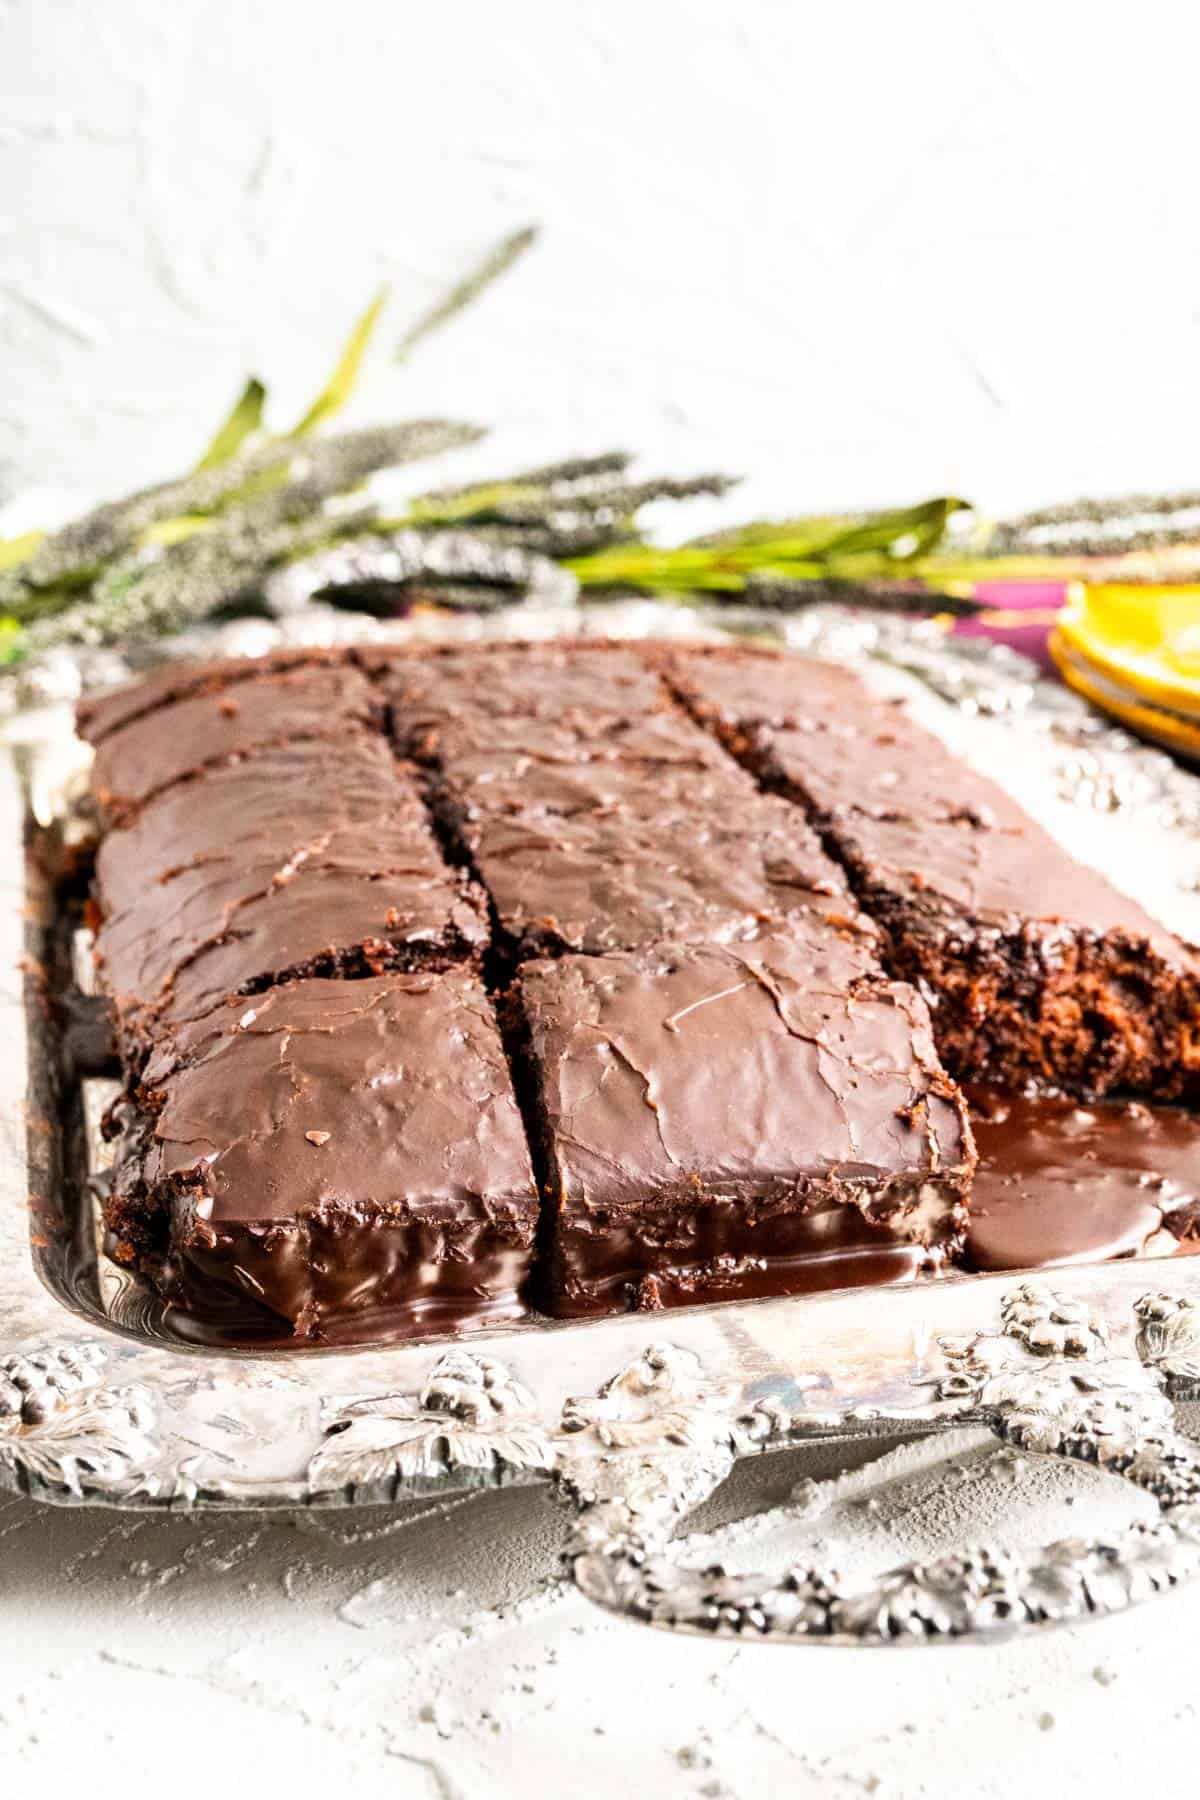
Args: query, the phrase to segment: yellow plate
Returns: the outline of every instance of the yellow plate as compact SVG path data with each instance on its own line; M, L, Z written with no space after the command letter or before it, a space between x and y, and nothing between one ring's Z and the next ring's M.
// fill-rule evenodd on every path
M1078 654L1057 627L1049 637L1049 650L1066 683L1093 704L1130 730L1190 759L1200 761L1200 716L1194 721L1185 715L1138 700L1129 690L1114 683L1104 670L1093 665Z
M1078 656L1142 701L1200 718L1200 586L1167 587L1072 583L1058 622L1058 635Z

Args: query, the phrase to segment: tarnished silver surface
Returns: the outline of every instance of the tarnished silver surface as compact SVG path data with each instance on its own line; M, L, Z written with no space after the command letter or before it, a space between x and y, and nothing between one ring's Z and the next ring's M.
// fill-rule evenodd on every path
M264 598L271 612L281 616L307 608L315 596L332 587L374 583L396 585L425 578L442 582L477 583L512 594L525 590L539 605L572 604L580 593L577 579L551 558L514 545L494 544L469 531L420 531L416 529L354 539L282 566L264 581Z
M4 887L0 935L0 1485L60 1504L248 1508L367 1504L479 1485L551 1481L577 1515L568 1557L578 1586L601 1605L663 1627L793 1641L884 1644L988 1639L1022 1625L1065 1622L1116 1610L1200 1572L1200 1464L1175 1422L1171 1402L1200 1391L1200 1258L1056 1271L1050 1288L995 1276L576 1324L543 1324L379 1350L236 1354L167 1344L129 1279L107 1270L68 1191L60 1082L42 1030L40 970L49 905L37 858L19 853L28 821L55 828L80 766L64 700L14 721L0 771ZM1089 1460L1154 1496L1162 1518L1103 1543L1074 1541L1015 1555L993 1545L847 1586L833 1568L789 1570L774 1578L686 1568L671 1557L671 1534L742 1456L809 1438L919 1432L979 1421L1025 1451ZM1200 833L1199 782L1101 723L1071 696L1032 677L1028 663L897 621L822 608L788 619L740 615L734 628L769 632L817 653L862 662L885 687L896 683L955 748L993 768L1041 815L1055 808L1073 847L1129 884L1170 923L1194 935L1200 905L1179 840ZM523 608L435 635L514 637L576 631L695 635L730 628L734 621L647 603L621 609ZM179 647L229 652L348 634L350 621L314 605L280 625L243 624Z
M788 1568L776 1576L732 1573L719 1563L693 1570L673 1559L668 1544L678 1524L725 1479L737 1457L849 1423L846 1408L794 1409L775 1395L756 1399L716 1380L700 1361L674 1345L653 1348L592 1398L567 1402L562 1421L584 1439L558 1462L555 1475L579 1512L568 1554L577 1585L601 1606L668 1630L859 1647L995 1640L1025 1627L1074 1623L1122 1610L1200 1574L1200 1452L1177 1425L1172 1400L1194 1397L1200 1386L1200 1269L1176 1266L1171 1287L1144 1293L1145 1267L1073 1273L1066 1284L956 1283L953 1306L968 1317L999 1304L995 1325L963 1334L937 1329L927 1358L911 1361L909 1406L852 1409L856 1422L917 1429L980 1422L1020 1450L1088 1462L1152 1495L1161 1515L1104 1539L1073 1538L1019 1553L993 1543L846 1583L831 1563ZM930 1316L942 1315L948 1296L934 1296Z

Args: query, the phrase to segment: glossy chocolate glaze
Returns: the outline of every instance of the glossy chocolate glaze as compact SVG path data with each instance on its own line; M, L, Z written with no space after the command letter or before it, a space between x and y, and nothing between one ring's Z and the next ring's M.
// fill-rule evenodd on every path
M278 649L261 656L234 657L207 661L178 660L169 662L105 694L83 698L76 707L76 726L79 736L95 746L128 723L200 693L224 691L246 681L257 681L266 674L304 667L344 667L348 658L343 650L299 647Z
M660 713L616 732L587 726L499 718L481 725L460 720L452 727L423 735L417 747L421 760L443 771L466 815L478 819L524 813L569 816L584 811L609 810L646 817L689 811L694 818L732 809L752 790L743 772L688 719Z
M552 717L529 717L492 709L489 696L452 713L439 707L416 719L393 708L392 723L402 750L422 761L449 760L483 778L495 771L509 780L535 764L576 766L582 763L621 762L667 770L702 771L735 767L715 739L671 702L667 689L661 688L658 710L627 715L565 706Z
M156 1287L164 1303L157 1331L169 1339L192 1346L228 1351L331 1350L386 1346L453 1334L455 1338L535 1323L537 1319L516 1290L507 1286L504 1297L495 1300L464 1280L458 1294L446 1292L401 1299L394 1305L360 1304L342 1312L325 1312L317 1335L300 1338L277 1313L257 1303L250 1291L228 1285L228 1268L218 1272L215 1280L208 1270L178 1259L157 1271ZM494 1279L497 1273L494 1258L491 1265Z
M356 727L372 727L380 714L371 685L359 671L337 666L295 669L269 673L222 688L196 693L170 706L168 730L154 711L110 731L98 744L91 777L92 792L104 816L111 821L127 816L154 794L208 766L246 756L265 744L309 738L337 738Z
M249 759L203 771L194 780L159 794L128 823L103 835L97 851L95 893L105 914L118 913L136 900L147 886L164 884L194 866L270 858L281 864L300 858L316 842L346 863L357 851L361 873L371 874L388 865L387 820L398 812L402 828L422 812L419 781L407 765L399 764L380 735L352 730L335 744L310 740L260 749ZM369 844L378 837L381 855L373 856Z
M501 931L519 958L569 950L595 953L675 940L723 942L749 937L773 920L812 909L833 911L843 917L857 913L837 871L784 807L774 810L768 797L750 794L737 818L673 816L645 819L617 809L586 811L564 817L534 812L464 820L450 801L442 803L449 830L467 845L472 863L492 899Z
M549 1306L558 1313L593 1310L596 1295L671 1291L676 1299L783 1290L787 1266L815 1246L808 1216L846 1207L892 1235L938 1251L956 1241L974 1157L964 1104L936 1063L924 1004L915 993L878 977L868 941L809 913L786 932L731 946L662 945L639 953L533 962L522 967L518 986L551 1221Z
M501 1327L529 1317L526 1301L533 1227L513 1220L392 1219L331 1211L268 1229L225 1225L212 1244L198 1237L187 1214L179 1220L171 1251L157 1267L157 1284L168 1304L167 1324L192 1342L346 1345L400 1341L447 1332Z
M113 1238L145 1253L135 1234L150 1211L160 1210L158 1269L167 1289L189 1296L211 1286L245 1294L303 1336L321 1335L326 1319L379 1310L412 1313L482 1310L517 1317L532 1250L538 1208L525 1141L489 999L474 976L461 971L346 981L311 980L273 988L254 1002L181 1027L156 1045L142 1076L140 1121L127 1136L106 1214Z
M124 1017L140 1036L154 1037L165 1025L200 1017L227 999L303 973L356 975L393 968L443 966L470 954L485 941L480 908L462 874L414 855L413 866L383 878L367 877L315 856L282 881L274 864L251 865L199 884L190 879L147 893L145 903L101 927L97 942L97 964Z
M485 940L481 912L468 879L459 872L437 868L369 880L312 862L280 886L272 886L240 905L227 933L206 943L173 973L144 1029L155 1036L164 1024L198 1019L233 997L257 993L273 985L305 975L358 977L390 970L442 969L473 955Z
M815 1293L853 1287L905 1283L936 1272L945 1262L939 1254L898 1238L888 1227L874 1226L840 1198L803 1210L759 1212L754 1205L727 1200L689 1206L682 1202L664 1211L613 1221L586 1243L577 1236L548 1271L549 1281L536 1296L550 1312L566 1318Z
M596 650L576 659L556 646L489 665L490 682L480 681L478 660L461 654L419 662L412 674L392 676L392 721L398 740L436 770L431 796L446 838L480 875L507 947L518 958L565 950L595 953L671 940L722 942L744 938L799 909L853 911L844 880L797 809L761 792L700 727L674 706L661 679L628 653Z
M105 913L95 951L101 978L139 1039L154 1033L160 1024L196 1017L225 999L299 972L358 974L477 956L486 941L483 898L462 871L446 867L416 781L380 741L353 732L345 743L303 743L273 749L215 771L151 800L127 829L109 832L98 856L97 889Z
M1025 1269L1130 1256L1170 1246L1171 1238L1190 1238L1200 1227L1200 1118L1179 1109L1153 1108L1132 1100L1083 1104L1066 1097L1008 1095L969 1086L967 1092L980 1161L972 1185L964 1263L978 1270Z
M659 677L640 652L627 646L585 641L520 645L494 644L396 655L364 649L358 656L363 665L383 672L383 690L406 731L417 733L460 718L508 716L559 721L575 714L591 720L626 720L662 709L665 697Z
M700 709L743 738L766 781L801 788L817 815L881 889L905 890L927 907L945 906L953 914L999 930L1042 923L1064 933L1076 927L1101 935L1116 930L1149 943L1175 967L1197 969L1199 958L1105 877L1073 858L991 780L952 756L941 742L909 717L900 702L879 700L847 669L797 658L738 653L679 656L670 665Z

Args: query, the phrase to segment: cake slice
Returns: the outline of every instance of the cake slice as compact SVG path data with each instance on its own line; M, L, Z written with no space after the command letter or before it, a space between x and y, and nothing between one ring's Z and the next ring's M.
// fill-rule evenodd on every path
M216 682L135 716L107 731L96 725L80 729L100 731L91 774L91 792L105 820L110 823L126 818L153 795L214 765L245 756L266 745L307 738L342 739L357 728L377 728L380 715L370 684L361 672L344 666L305 666L264 672L218 686Z
M194 694L221 691L264 675L304 667L344 667L348 658L342 650L307 647L279 648L259 656L236 656L206 661L170 660L134 680L102 694L81 699L76 708L76 728L79 736L95 746L130 722Z
M1029 1081L1099 1096L1117 1088L1169 1100L1200 1098L1200 952L1173 936L1099 873L1078 862L994 783L956 759L896 703L878 699L849 670L803 659L742 651L674 653L666 661L674 686L764 785L804 807L846 869L862 906L882 928L890 973L918 985L930 1000L939 1050L953 1075L1016 1088Z
M477 898L461 875L428 862L418 842L412 866L376 880L315 858L282 877L273 865L248 866L204 890L194 910L208 917L208 924L168 911L161 931L142 929L150 907L123 915L100 928L95 960L103 988L112 998L131 1047L152 1041L166 1025L178 1025L286 980L305 975L355 978L390 970L442 969L477 955L486 941L486 927ZM178 889L163 890L169 901Z
M570 724L577 719L627 720L671 708L660 677L644 656L631 647L598 640L518 644L493 643L396 654L367 648L357 653L364 666L381 675L384 694L406 729L431 732L462 718L523 718Z
M839 871L830 863L811 834L782 805L752 791L726 816L685 812L641 818L617 807L564 816L530 812L461 822L460 835L489 894L502 944L516 960L575 951L593 954L669 941L729 942L752 936L767 926L813 909L845 916L856 911Z
M310 980L278 986L236 1011L226 1010L161 1037L139 1084L140 1110L129 1131L106 1213L111 1253L153 1272L170 1299L209 1318L228 1317L259 1331L311 1339L395 1335L519 1317L535 1234L537 1202L523 1130L489 999L473 975L461 970L350 981Z
M114 1001L130 1052L140 1052L164 1025L199 1018L228 997L240 997L290 977L377 974L389 969L438 968L479 958L488 940L484 898L464 871L446 865L415 781L378 738L351 739L347 744L306 743L264 751L150 800L128 828L108 833L98 859L99 928L95 953L102 987Z
M943 1258L958 1244L975 1156L964 1102L936 1059L926 1008L915 992L878 974L872 936L807 913L786 930L730 945L657 946L631 953L534 961L522 967L510 1003L525 1044L523 1054L549 1212L543 1303L562 1316L796 1291L908 1275Z
M510 796L515 792L521 803L567 812L603 802L604 784L616 795L629 775L652 775L659 789L676 800L714 773L729 775L732 765L721 748L682 713L673 711L629 719L593 718L527 719L464 713L431 731L396 724L400 750L435 772L452 773L454 788L467 799L491 810L512 810Z
M318 841L347 859L360 854L365 875L380 869L377 845L387 863L388 819L396 816L403 830L409 815L424 813L415 772L398 762L385 738L358 732L334 744L307 739L259 748L251 758L203 771L195 779L162 792L121 826L104 833L96 853L95 894L104 913L120 912L153 885L166 884L198 866L232 865L267 859L281 865L293 860Z
M503 947L513 959L571 951L597 953L675 939L720 942L746 937L798 910L853 912L844 880L796 809L758 792L754 783L671 698L659 674L631 652L601 647L557 646L491 655L477 652L421 658L390 676L392 730L401 748L423 760L431 771L429 794L444 838L489 892Z

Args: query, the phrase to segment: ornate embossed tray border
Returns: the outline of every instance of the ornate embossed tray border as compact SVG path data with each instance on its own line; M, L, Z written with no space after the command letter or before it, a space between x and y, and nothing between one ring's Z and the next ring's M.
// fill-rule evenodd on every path
M671 1629L862 1645L992 1638L1025 1625L1067 1622L1116 1610L1200 1573L1200 1456L1178 1427L1172 1404L1200 1394L1200 1258L1060 1271L1051 1286L993 1277L476 1336L460 1343L312 1355L185 1352L107 1329L102 1316L65 1304L53 1261L69 1231L55 1073L40 1032L37 954L46 911L36 863L19 854L28 821L58 807L71 732L65 706L16 721L0 769L0 840L4 845L0 938L0 1485L50 1502L112 1506L260 1508L371 1504L472 1486L549 1481L575 1512L567 1560L580 1589L602 1606ZM815 1437L927 1432L977 1421L1024 1449L1094 1462L1153 1496L1160 1515L1104 1542L1075 1540L1020 1554L987 1547L847 1585L832 1568L793 1568L776 1578L683 1567L669 1544L681 1520L723 1480L739 1457ZM1164 878L1188 895L1200 849L1200 786L1165 759L1103 726L1071 697L1032 678L1028 663L897 621L816 608L787 624L743 615L741 628L772 629L821 653L856 657L918 678L950 734L1020 727L1008 740L1053 776L1066 803L1144 835L1146 851L1172 843ZM507 635L560 630L679 631L683 614L649 604L618 612L509 613L498 627ZM1129 857L1132 842L1111 836L1109 856ZM302 627L319 637L324 609L314 608ZM684 629L714 628L691 614Z

